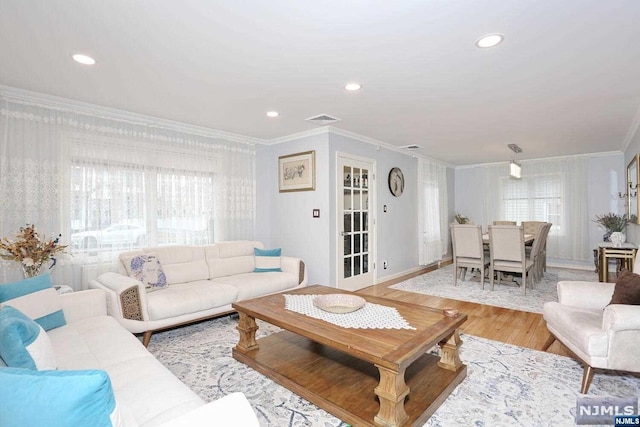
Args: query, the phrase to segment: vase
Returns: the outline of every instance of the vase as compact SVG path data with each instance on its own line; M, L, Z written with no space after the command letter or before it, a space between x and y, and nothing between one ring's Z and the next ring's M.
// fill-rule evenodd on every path
M28 266L21 264L22 269L24 277L27 278L31 278L37 276L41 274L43 270L43 264L36 264Z
M610 241L612 242L614 247L621 247L626 241L626 237L625 233L621 232L612 232L610 236Z
M611 231L607 231L603 236L603 241L606 242L610 242L610 237L612 232Z

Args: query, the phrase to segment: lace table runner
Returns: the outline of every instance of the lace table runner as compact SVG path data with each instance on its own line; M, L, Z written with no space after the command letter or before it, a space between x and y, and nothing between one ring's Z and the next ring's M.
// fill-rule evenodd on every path
M395 308L367 302L362 308L350 313L338 314L327 312L318 308L313 305L313 299L319 295L293 295L285 294L285 309L292 311L325 321L344 328L369 329L407 329L416 330L399 313Z

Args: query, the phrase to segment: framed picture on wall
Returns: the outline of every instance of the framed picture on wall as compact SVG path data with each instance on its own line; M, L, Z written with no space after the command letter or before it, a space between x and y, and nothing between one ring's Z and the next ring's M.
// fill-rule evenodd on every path
M279 192L307 191L311 190L315 190L315 151L309 151L305 152L299 153L279 157L278 173L279 179Z

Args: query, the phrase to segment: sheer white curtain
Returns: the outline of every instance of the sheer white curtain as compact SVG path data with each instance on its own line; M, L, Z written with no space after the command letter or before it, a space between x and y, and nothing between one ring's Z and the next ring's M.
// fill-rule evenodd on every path
M255 149L252 143L242 141L240 137L162 121L120 112L92 110L87 107L19 98L0 90L0 237L12 237L22 225L33 223L46 236L62 234L62 243L70 245L71 256L55 269L53 278L60 282L74 281L77 289L80 266L113 263L120 252L137 247L164 244L200 244L223 240L253 239L255 216ZM19 271L15 263L3 262L0 282L20 278Z
M589 219L585 213L588 212L588 157L567 157L554 159L529 161L522 161L522 179L516 180L509 177L508 164L489 165L484 168L485 174L484 180L485 216L489 224L494 220L533 221L553 222L547 242L547 255L551 258L589 261L592 256L589 252Z
M449 239L448 224L447 167L439 163L421 158L418 161L419 207L419 233L420 237L419 248L419 261L421 265L427 265L440 260L447 251Z

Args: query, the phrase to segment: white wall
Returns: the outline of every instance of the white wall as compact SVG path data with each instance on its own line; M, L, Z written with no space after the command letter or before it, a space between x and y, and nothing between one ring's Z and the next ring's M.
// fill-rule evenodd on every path
M257 147L257 239L263 241L267 247L283 247L283 254L301 257L308 267L310 283L336 286L336 242L338 230L336 222L336 153L340 152L370 159L376 163L377 173L374 200L377 219L377 251L376 256L377 282L418 269L417 184L417 160L409 153L405 154L339 134L330 132L318 135L308 136L274 145ZM279 193L277 186L277 167L278 156L316 149L316 191ZM401 167L405 177L405 190L402 196L396 198L388 191L387 176L391 167ZM312 209L321 209L321 218L312 218ZM387 260L389 266L385 271L382 267L382 260ZM387 213L383 212L383 205L387 205Z
M624 201L618 198L618 191L623 190L626 180L626 169L623 153L613 153L600 155L596 154L589 157L588 188L586 195L588 210L585 214L589 219L594 219L596 215L603 214L610 212L625 213ZM484 192L484 182L483 166L466 167L455 169L455 211L469 216L471 220L478 224L484 225L488 224L485 202L482 196ZM549 264L590 268L593 264L591 249L601 242L605 231L596 223L591 221L589 228L589 248L586 248L586 259L578 260L559 260L549 259ZM509 166L505 162L505 167Z
M410 153L405 154L341 135L329 133L331 187L335 189L336 165L336 153L341 152L375 160L377 174L375 185L374 205L372 213L376 219L376 272L377 282L381 282L391 277L413 270L418 266L417 188L417 159L412 157ZM394 167L400 167L405 178L405 190L400 197L393 196L389 190L387 181L389 170ZM331 201L332 220L331 247L335 248L338 230L335 223L336 199L332 196ZM334 285L336 276L335 249L332 249L333 262L331 270ZM384 259L388 265L387 269L382 268ZM387 212L383 209L386 204Z
M256 239L262 241L267 248L282 247L283 255L301 258L307 266L310 284L329 284L330 249L328 235L330 231L329 198L330 192L329 181L328 136L322 134L289 141L274 145L260 145L256 147L257 196L256 201ZM304 191L280 193L278 189L278 156L316 150L316 191ZM320 209L320 218L312 218L313 209Z
M640 153L640 133L637 127L635 134L630 143L625 151L624 160L625 158L625 169L627 164L631 161L632 157L639 153ZM627 225L627 240L633 243L640 244L640 225L632 224ZM640 194L640 191L637 192Z

